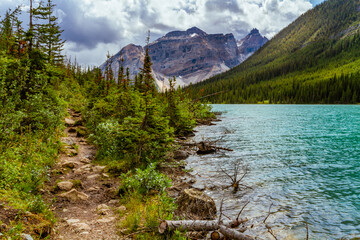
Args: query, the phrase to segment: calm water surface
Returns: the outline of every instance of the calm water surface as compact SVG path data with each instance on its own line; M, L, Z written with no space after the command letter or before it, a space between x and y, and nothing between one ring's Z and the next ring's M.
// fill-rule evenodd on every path
M360 237L360 106L284 105L213 105L213 111L219 111L224 112L216 126L200 126L195 140L208 139L219 140L217 145L234 149L234 152L219 152L213 155L199 156L191 156L188 160L188 168L192 169L198 180L196 186L200 188L205 188L207 193L215 199L218 206L223 197L225 212L229 217L235 216L246 200L251 202L242 214L252 219L249 224L254 226L245 233L261 236L261 239L272 239L262 224L271 204L274 204L271 211L276 213L270 216L267 222L273 229L277 236L282 239L304 239L306 234L305 223L309 223L310 239L335 239ZM232 169L230 162L240 157L249 168L249 173L242 182L252 188L234 194L228 189L223 188L229 184L228 178L218 169Z

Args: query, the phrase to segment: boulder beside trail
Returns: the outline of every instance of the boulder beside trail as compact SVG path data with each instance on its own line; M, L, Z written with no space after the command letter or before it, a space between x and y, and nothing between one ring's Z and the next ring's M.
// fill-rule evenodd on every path
M211 220L216 218L216 214L217 212L215 203L213 199L201 191L196 189L185 189L180 195L176 202L178 206L177 213L179 215L193 219L200 220Z

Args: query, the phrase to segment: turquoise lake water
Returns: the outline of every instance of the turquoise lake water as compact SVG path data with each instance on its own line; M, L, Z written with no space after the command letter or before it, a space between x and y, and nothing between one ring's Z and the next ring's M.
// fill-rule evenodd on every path
M245 233L256 235L263 239L273 239L267 232L262 222L266 216L270 206L273 202L271 211L276 213L272 214L267 221L280 239L304 239L306 234L305 223L309 223L310 239L348 239L360 237L360 106L328 105L213 105L213 111L219 111L224 112L220 118L222 122L216 122L216 126L201 126L197 128L196 142L203 139L218 140L217 145L234 149L234 152L219 152L213 155L199 156L191 156L188 160L188 168L193 169L193 173L198 179L196 186L200 188L205 188L207 193L213 197L218 205L221 199L225 198L224 209L228 216L235 216L246 201L251 201L242 215L251 218L249 224L253 227ZM231 162L235 159L241 159L249 168L249 172L242 182L250 187L235 194L223 187L229 184L228 178L220 171L220 167L231 172Z

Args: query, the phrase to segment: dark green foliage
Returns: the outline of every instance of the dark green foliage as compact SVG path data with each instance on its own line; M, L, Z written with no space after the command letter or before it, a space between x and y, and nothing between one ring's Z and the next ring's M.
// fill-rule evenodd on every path
M237 67L227 72L214 77L205 82L194 85L188 88L191 95L196 98L202 88L204 95L224 91L224 93L207 98L214 103L354 103L359 101L357 94L359 87L360 27L359 1L353 0L346 1L338 0L328 0L301 16L293 23L283 30L246 61Z

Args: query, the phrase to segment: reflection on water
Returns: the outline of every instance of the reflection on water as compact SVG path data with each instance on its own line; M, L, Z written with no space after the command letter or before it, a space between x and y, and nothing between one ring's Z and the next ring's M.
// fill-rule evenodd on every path
M191 156L188 160L188 168L193 170L198 179L196 186L200 188L206 188L206 193L213 197L218 205L224 197L225 214L230 217L236 215L246 201L251 201L242 214L252 219L250 224L254 227L245 233L252 235L261 233L261 239L272 239L262 223L268 212L269 206L273 203L272 212L276 212L266 220L280 239L304 239L306 234L305 223L309 223L311 239L334 239L360 237L360 106L278 105L214 105L214 111L225 111L221 117L222 122L218 122L216 126L200 126L195 140L199 141L205 138L218 141L218 145L234 149L234 152L219 152L213 155L197 156ZM231 169L230 162L240 157L249 167L249 173L242 182L252 188L233 194L231 188L223 189L231 183L224 173L220 169Z

